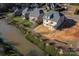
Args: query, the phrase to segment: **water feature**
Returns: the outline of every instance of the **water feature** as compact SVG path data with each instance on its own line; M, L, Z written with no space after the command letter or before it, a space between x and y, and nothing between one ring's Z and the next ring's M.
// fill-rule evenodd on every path
M9 43L13 44L13 45L19 52L20 50L20 54L21 53L24 55L33 55L34 52L34 55L40 55L38 56L43 55L45 55L45 53L39 48L35 45L30 42L26 39L25 38L23 34L19 31L20 30L15 27L11 25L9 25L3 20L5 19L0 19L0 31L1 35L0 36L4 37L5 39L5 41L9 41ZM29 52L31 52L32 50L32 54L29 54Z

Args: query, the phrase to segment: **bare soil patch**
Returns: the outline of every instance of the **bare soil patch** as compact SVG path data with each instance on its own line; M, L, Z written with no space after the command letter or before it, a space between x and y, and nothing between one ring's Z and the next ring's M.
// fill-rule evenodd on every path
M72 26L61 29L63 30L59 30L51 31L47 29L49 28L44 27L43 24L40 25L33 30L38 33L39 33L43 36L44 36L50 40L54 40L54 39L64 42L68 42L68 43L73 45L73 46L78 48L79 40L79 21L75 21L77 22ZM67 25L68 25L68 24L67 23Z

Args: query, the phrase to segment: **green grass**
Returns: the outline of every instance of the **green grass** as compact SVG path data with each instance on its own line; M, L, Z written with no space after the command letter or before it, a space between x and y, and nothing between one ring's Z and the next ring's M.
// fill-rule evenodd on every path
M13 23L15 22L16 23L20 23L26 27L30 27L29 28L32 26L32 22L30 22L30 21L25 19L24 21L22 18L22 17L17 16L19 17L13 17L11 18Z
M17 22L21 22L21 23L25 20L22 20L22 17L13 17L12 19Z
M27 27L31 27L32 26L32 22L28 21L30 20L25 20L23 23L23 25Z
M41 39L35 36L30 33L26 33L28 34L25 34L26 39L27 39L33 43L46 52L51 55L58 55L58 49L57 51L54 47L50 46L45 46L45 43L42 41L39 40Z
M69 49L63 52L65 53L62 55L69 56L77 56L76 52L72 50Z
M62 55L59 54L59 49L55 49L55 47L50 45L48 46L46 46L44 42L39 40L41 39L35 36L30 33L26 33L28 34L25 34L26 39L27 39L33 43L46 52L51 55L56 56L63 56L61 55L66 56L76 56L77 55L75 51L71 50L67 49L69 50L64 50L64 51Z

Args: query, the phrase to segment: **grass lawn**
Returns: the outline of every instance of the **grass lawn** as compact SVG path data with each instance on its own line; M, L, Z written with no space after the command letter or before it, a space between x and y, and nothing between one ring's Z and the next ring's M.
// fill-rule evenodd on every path
M47 52L49 54L54 55L58 55L58 50L57 50L53 47L49 45L50 46L45 46L45 43L42 41L39 40L41 39L35 36L30 33L26 33L28 34L25 34L26 39L27 39L39 47L43 50Z
M19 17L12 17L13 22L17 23L21 24L20 23L26 27L31 27L32 26L32 22L30 22L30 21L25 19L24 21L22 18L22 17L17 16Z
M13 21L14 20L18 22L23 22L22 17L13 17Z

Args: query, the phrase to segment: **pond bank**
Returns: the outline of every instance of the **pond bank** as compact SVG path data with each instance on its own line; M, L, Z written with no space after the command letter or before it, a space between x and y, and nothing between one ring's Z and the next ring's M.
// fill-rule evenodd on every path
M20 53L22 53L24 55L30 55L28 56L33 55L34 55L37 56L35 55L41 56L42 54L42 56L46 54L39 48L38 47L27 40L25 38L23 34L15 27L11 25L9 25L5 22L1 20L0 21L0 31L3 37L5 37L9 42L13 44L16 49L20 51Z

